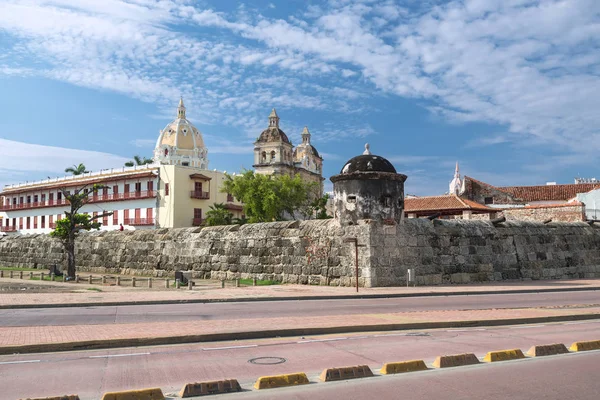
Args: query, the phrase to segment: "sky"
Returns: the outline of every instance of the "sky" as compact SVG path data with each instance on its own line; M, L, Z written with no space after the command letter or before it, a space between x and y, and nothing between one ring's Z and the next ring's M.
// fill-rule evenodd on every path
M388 158L400 173L407 174L406 194L431 195L446 193L457 161L462 173L497 186L573 183L573 177L600 177L597 160L600 131L600 2L596 0L321 0L249 1L207 0L0 0L0 186L64 175L64 168L83 162L90 171L121 166L135 155L150 157L161 129L175 118L180 95L184 99L188 118L202 132L209 154L209 168L234 172L253 167L253 143L268 125L268 114L276 107L282 128L296 145L303 127L308 126L315 146L323 156L327 190L331 190L330 176L337 174L349 158L361 154L367 141L373 153Z

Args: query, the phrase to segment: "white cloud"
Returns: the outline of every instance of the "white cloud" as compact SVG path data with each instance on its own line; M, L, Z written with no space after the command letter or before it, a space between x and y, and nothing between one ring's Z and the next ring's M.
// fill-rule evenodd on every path
M153 149L156 143L156 140L150 139L136 139L129 142L136 147L143 148L151 148Z

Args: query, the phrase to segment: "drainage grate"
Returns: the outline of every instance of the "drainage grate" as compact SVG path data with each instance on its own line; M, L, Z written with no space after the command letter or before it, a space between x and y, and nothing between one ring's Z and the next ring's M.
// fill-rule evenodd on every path
M272 365L284 363L287 361L285 358L279 357L259 357L248 360L249 363L260 365Z

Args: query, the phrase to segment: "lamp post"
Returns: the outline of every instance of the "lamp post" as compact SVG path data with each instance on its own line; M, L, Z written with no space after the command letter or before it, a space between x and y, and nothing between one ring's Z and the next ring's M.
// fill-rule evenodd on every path
M366 245L359 245L358 242L357 238L347 238L343 240L343 243L354 243L355 247L355 266L356 286L356 291L358 294L359 288L359 284L358 277L359 279L358 272L358 246L363 247Z

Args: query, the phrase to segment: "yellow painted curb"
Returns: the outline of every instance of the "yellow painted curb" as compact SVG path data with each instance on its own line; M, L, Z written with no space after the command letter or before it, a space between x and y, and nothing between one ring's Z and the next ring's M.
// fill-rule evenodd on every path
M411 360L408 361L389 363L384 364L380 371L381 374L392 374L410 372L426 370L428 369L424 361L422 360Z
M309 381L305 373L294 373L292 374L284 374L282 375L259 377L254 386L255 389L265 389L281 387L299 385L304 384L308 384Z
M166 400L160 388L151 388L149 389L132 390L117 392L108 392L103 395L102 400Z
M28 398L25 400L80 400L78 395L64 395L62 396L56 396L40 398ZM20 400L24 400L26 399L22 399Z
M505 350L488 352L484 358L484 361L489 362L494 362L521 359L525 358L525 356L522 351L523 350L517 349L508 349L510 350Z
M472 353L466 353L464 354L450 355L446 355L437 357L433 364L434 368L441 368L471 365L480 363L479 359Z
M532 346L527 353L528 356L535 357L552 355L569 353L569 351L564 344L560 343L556 343L556 344Z
M333 368L324 369L320 376L321 381L325 382L332 381L351 379L357 378L370 377L374 376L371 370L368 366L364 365L345 367Z
M579 351L600 350L600 340L596 340L594 341L585 341L575 342L570 346L570 350L578 352Z
M184 385L184 386L179 393L179 397L183 398L213 394L218 394L241 391L241 386L235 378L226 380L203 382L191 383Z

